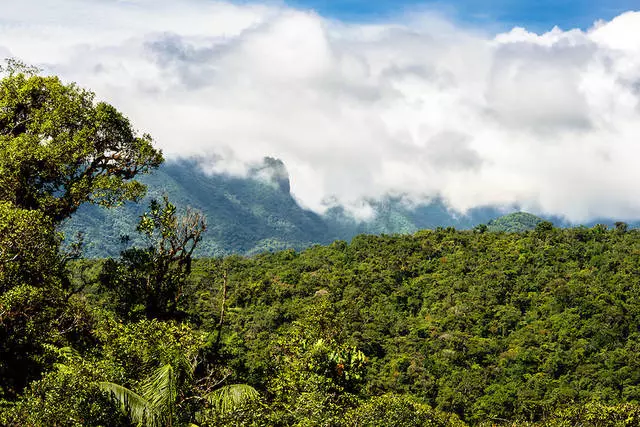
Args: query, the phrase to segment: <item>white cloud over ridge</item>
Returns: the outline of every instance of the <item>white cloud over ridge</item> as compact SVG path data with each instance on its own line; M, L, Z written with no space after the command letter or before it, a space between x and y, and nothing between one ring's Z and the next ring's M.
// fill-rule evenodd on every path
M483 205L512 205L582 221L597 217L640 219L640 78L640 13L628 12L608 22L598 22L589 31L555 29L542 35L517 28L497 36L454 25L434 15L424 14L371 24L342 23L280 5L239 5L198 0L165 1L137 0L59 0L54 7L44 1L29 0L5 6L0 21L0 55L12 55L88 87L126 113L137 127L152 134L168 156L215 153L227 159L216 167L240 174L244 165L266 156L282 158L291 174L292 192L304 205L321 212L330 202L359 207L362 201L396 193L414 201L441 195L456 211Z

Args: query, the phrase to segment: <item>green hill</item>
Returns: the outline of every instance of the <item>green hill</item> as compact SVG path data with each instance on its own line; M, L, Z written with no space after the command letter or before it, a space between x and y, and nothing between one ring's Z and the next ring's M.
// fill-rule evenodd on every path
M289 249L301 250L316 244L326 244L335 240L350 240L358 234L409 234L420 230L453 227L457 229L470 229L479 224L486 224L489 231L515 232L531 230L544 219L525 212L515 212L503 216L504 210L489 206L472 209L464 215L451 211L443 201L436 198L421 204L409 204L397 196L369 201L374 211L373 217L365 221L357 220L341 206L332 207L322 216L301 207L291 194L289 178L285 165L278 159L265 158L263 163L256 165L243 177L204 173L202 165L206 166L204 159L169 161L152 174L140 178L148 187L148 196L138 204L131 203L116 209L107 210L96 206L83 206L62 228L69 237L81 230L85 235L85 257L117 256L124 247L121 243L121 236L128 236L137 244L142 244L134 231L139 217L146 210L149 200L167 194L175 205L182 208L189 206L200 210L206 215L209 227L197 252L197 256L218 256L232 254L250 255L262 252ZM560 226L572 225L559 218L545 218ZM597 221L613 226L615 222L606 219Z
M258 387L268 383L264 373L279 372L275 355L284 339L300 336L312 343L319 338L347 343L363 351L368 361L362 389L374 395L396 393L456 414L471 425L496 425L494 420L504 420L505 425L529 425L526 421L549 420L548 426L573 425L625 425L610 420L625 420L640 410L632 405L606 408L598 405L636 404L640 396L640 360L636 357L640 344L640 287L636 286L640 268L638 257L639 231L597 228L541 229L531 233L479 233L443 229L422 231L408 236L358 236L350 243L336 242L328 246L317 246L296 254L292 251L226 260L196 260L191 294L206 295L216 275L220 287L220 270L230 271L229 306L233 313L225 337L232 366ZM201 309L208 300L193 301L193 316L207 318ZM300 385L300 402L316 383ZM314 361L314 348L309 344L304 355ZM396 425L374 422L365 425ZM424 425L416 421L402 425ZM209 316L216 320L215 307Z
M167 194L175 205L184 208L188 206L201 210L206 216L209 227L198 250L198 256L217 256L235 253L249 255L265 251L306 248L316 244L325 244L335 240L349 240L359 234L407 234L426 228L447 227L468 228L496 217L500 213L496 209L484 208L473 210L464 217L451 212L441 200L436 200L417 206L408 205L400 199L391 197L371 202L375 215L369 221L358 221L341 207L333 207L323 217L301 207L290 193L290 183L286 168L280 160L265 157L264 162L252 168L246 177L236 177L219 174L208 174L203 171L201 159L169 161L152 174L140 178L148 187L148 195L139 203L130 203L115 209L105 209L97 206L85 205L62 228L68 237L83 231L86 243L84 255L88 257L117 256L123 247L120 237L129 236L135 244L143 244L134 232L138 219L147 207L149 200Z
M64 231L71 237L79 231L85 232L85 257L115 256L122 250L121 236L127 235L136 243L141 243L136 236L135 229L139 216L146 210L149 199L168 194L173 203L182 208L189 206L204 212L209 226L198 253L202 255L215 256L233 253L251 254L263 251L291 248L300 249L316 243L327 243L329 234L327 226L321 217L310 211L302 209L289 193L288 177L284 176L282 162L272 159L266 159L264 165L254 168L247 179L222 175L207 175L194 159L167 163L154 173L141 179L148 187L148 194L139 204L131 203L115 209L106 209L95 206L84 206L65 224Z
M487 225L489 231L500 232L520 232L532 230L541 222L545 221L544 219L532 214L524 212L514 212L495 219L488 222Z

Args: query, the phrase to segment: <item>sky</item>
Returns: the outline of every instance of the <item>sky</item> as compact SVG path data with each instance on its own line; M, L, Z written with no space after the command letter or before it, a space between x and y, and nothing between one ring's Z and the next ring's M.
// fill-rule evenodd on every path
M627 11L640 8L639 0L474 0L376 0L345 0L341 1L323 0L295 0L287 2L290 6L312 9L324 16L347 21L362 21L383 20L404 13L419 10L428 10L442 14L450 20L468 24L488 26L495 29L508 30L516 26L525 27L534 31L548 31L557 26L565 30L577 28L588 29L596 20L609 20Z
M283 159L290 173L292 192L301 205L320 213L339 203L362 218L371 212L367 202L391 195L403 197L408 203L421 203L439 196L458 212L485 205L518 206L531 212L558 215L579 223L603 216L627 221L640 218L640 41L640 14L629 0L596 1L493 1L461 0L442 2L348 0L344 2L301 0L289 2L231 2L203 0L0 0L0 57L15 57L96 92L97 98L111 103L129 117L137 130L150 133L168 157L205 155L207 171L240 175L266 155Z

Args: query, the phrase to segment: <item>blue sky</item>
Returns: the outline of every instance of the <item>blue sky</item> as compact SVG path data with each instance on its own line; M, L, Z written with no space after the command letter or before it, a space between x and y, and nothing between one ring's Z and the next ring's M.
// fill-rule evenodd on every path
M598 19L609 20L623 12L631 10L640 10L640 0L464 0L450 0L446 1L426 0L289 0L285 2L295 7L313 9L323 16L352 21L366 21L386 18L408 10L426 8L441 12L456 21L481 26L488 25L506 29L516 26L521 26L538 32L549 30L556 25L565 30L575 28L587 29Z

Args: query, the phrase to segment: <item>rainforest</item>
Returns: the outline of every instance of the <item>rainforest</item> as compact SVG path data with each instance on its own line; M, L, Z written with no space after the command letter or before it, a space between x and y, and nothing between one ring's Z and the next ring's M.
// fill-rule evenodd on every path
M150 135L137 133L128 119L112 105L96 101L93 93L15 61L7 61L0 84L0 424L8 426L459 426L471 425L588 426L637 426L640 410L640 232L624 223L564 228L527 214L487 223L465 230L439 226L407 234L361 235L303 249L287 249L215 257L197 256L198 245L215 225L201 211L176 204L165 194L145 202L129 236L109 236L122 251L111 257L85 257L82 250L88 244L81 229L63 233L65 222L83 206L100 205L109 208L140 201L147 189L137 178L154 172L165 159Z

